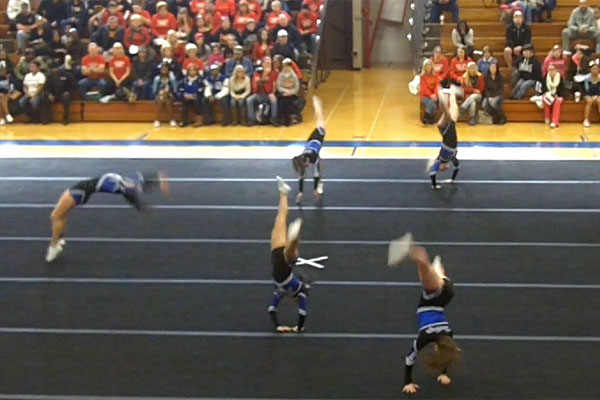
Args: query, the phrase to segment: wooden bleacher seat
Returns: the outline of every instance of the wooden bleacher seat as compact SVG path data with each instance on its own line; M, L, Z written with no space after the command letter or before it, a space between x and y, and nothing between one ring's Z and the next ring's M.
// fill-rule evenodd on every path
M69 115L71 122L81 122L83 115L83 106L81 102L72 102ZM63 110L62 104L57 103L51 105L52 117L53 121L58 123L62 122ZM15 122L25 122L27 119L24 114L20 114L15 116Z
M81 104L83 104L83 120L87 122L151 122L155 120L156 108L156 103L153 101L138 101L134 103L120 102L111 102L107 104L96 102L86 101ZM177 120L181 114L181 109L179 104L175 104L173 108L174 114ZM161 120L167 121L167 116L163 114ZM220 113L216 113L215 118L220 117Z

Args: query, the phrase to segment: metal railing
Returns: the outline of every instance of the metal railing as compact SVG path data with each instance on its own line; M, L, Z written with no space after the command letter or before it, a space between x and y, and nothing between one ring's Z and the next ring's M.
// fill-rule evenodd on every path
M327 9L331 0L325 0L321 13L321 22L319 25L316 38L317 38L315 49L315 53L313 55L311 69L311 74L309 82L309 88L318 88L319 84L325 82L331 73L331 69L329 64L327 46L327 39L325 34L325 27L327 19Z
M420 71L422 54L424 41L424 32L426 28L425 24L425 20L427 12L426 1L424 0L412 0L410 7L412 11L412 26L409 33L410 39L409 37L411 52L411 63L414 71L416 72Z

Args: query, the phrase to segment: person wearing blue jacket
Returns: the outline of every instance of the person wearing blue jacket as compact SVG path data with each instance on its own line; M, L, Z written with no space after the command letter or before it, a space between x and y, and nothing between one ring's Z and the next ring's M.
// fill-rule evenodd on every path
M212 125L215 121L213 108L215 103L219 102L224 113L222 125L227 126L231 124L230 102L229 89L229 82L223 73L221 73L219 65L213 63L210 67L210 72L204 81L205 88L204 91L204 105L203 109L204 113L204 119L205 125Z
M242 65L248 76L253 76L254 72L254 68L251 60L243 57L244 52L243 47L237 44L234 49L233 58L225 63L225 75L228 79L232 75L234 70L237 65Z
M190 64L188 67L186 76L183 80L179 88L182 102L182 119L180 123L181 128L187 126L189 120L188 118L190 109L194 111L195 117L194 127L199 127L200 125L199 117L202 110L202 102L204 91L204 83L201 76L199 74L198 67L194 64Z

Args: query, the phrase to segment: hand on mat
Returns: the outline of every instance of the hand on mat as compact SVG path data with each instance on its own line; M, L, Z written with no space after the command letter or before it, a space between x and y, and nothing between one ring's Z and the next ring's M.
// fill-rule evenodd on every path
M403 392L407 394L416 394L419 388L419 386L418 385L414 383L410 383L410 384L405 385L403 389Z
M304 331L304 328L298 328L298 326L296 326L292 328L292 332L296 333L300 333Z
M449 385L451 383L451 379L445 374L442 374L437 377L437 381L441 384L445 386Z
M293 328L288 326L279 326L276 328L278 333L289 333L293 332Z

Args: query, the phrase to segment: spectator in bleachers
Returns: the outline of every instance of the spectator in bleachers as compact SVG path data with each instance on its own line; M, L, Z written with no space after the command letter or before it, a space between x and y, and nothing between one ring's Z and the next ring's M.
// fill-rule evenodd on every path
M58 30L52 30L52 39L48 46L48 55L50 59L50 65L62 65L66 56L67 52L66 48L62 42Z
M153 16L157 13L157 5L159 1L165 1L163 0L146 0L142 2L144 10L148 11L149 14Z
M83 58L86 54L86 46L80 39L76 28L70 28L69 31L64 34L61 40L65 46L67 53L71 55L74 65L80 67Z
M106 71L106 61L101 53L101 49L96 43L92 42L88 45L88 54L82 60L82 69L81 71L84 78L79 81L79 86L82 99L85 99L88 91L94 87L97 87L101 92L105 92L106 82L104 78Z
M130 18L132 11L132 4L129 2L132 0L113 0L116 4L117 10L123 15L125 22ZM127 24L121 26L121 27L125 28Z
M297 54L296 50L292 44L288 40L288 33L284 30L280 30L278 33L277 40L272 50L272 54L276 55L280 55L284 58L289 58L293 60L297 60Z
M107 0L88 0L86 3L87 10L88 14L88 20L94 15L99 13L106 9L108 2Z
M220 39L218 33L221 28L223 17L216 9L214 3L209 2L207 6L207 10L206 12L205 19L210 27L211 29L210 33L211 37L210 38L210 42L219 41Z
M584 96L586 103L584 113L584 119L583 124L586 128L590 127L589 115L591 110L594 105L598 108L598 112L600 115L600 61L597 59L591 63L590 74L584 79Z
M233 27L237 30L241 37L246 29L248 20L251 19L255 20L255 15L250 12L249 6L246 0L241 0L238 6L238 10L234 17Z
M435 72L433 61L430 59L426 59L423 64L423 69L420 78L420 96L421 102L425 107L425 112L422 123L427 124L435 124L435 118L438 105L438 88L440 85L439 79Z
M211 27L207 20L206 20L202 14L198 13L196 16L194 30L195 34L201 33L203 34L205 38L210 37L211 33Z
M223 45L227 45L230 41L232 37L238 44L240 36L238 32L232 26L230 21L228 17L223 17L221 24L221 27L217 33L219 37L219 42Z
M147 48L141 47L138 52L137 56L133 58L132 73L132 87L138 100L146 100L152 98L151 89L153 72L155 68L155 64L149 57L149 53Z
M453 17L454 22L459 22L459 8L457 0L432 0L431 15L430 22L435 23L440 23L440 15L444 12L451 12Z
M132 54L131 47L132 45L138 48L143 47L148 48L151 44L151 35L149 29L143 24L143 20L142 16L138 14L135 14L131 16L129 23L129 27L125 31L123 39L124 44L129 53Z
M441 84L443 85L447 82L449 75L449 63L447 58L443 54L441 46L435 46L433 50L433 55L431 59L433 62L435 72Z
M195 42L197 49L197 53L198 57L202 60L205 65L208 65L209 58L211 54L211 49L209 45L205 41L205 35L202 33L196 33L194 37Z
M204 89L204 86L202 78L199 74L199 70L195 64L191 63L187 68L185 77L180 88L182 92L182 117L180 125L182 127L188 126L189 120L189 113L192 109L194 116L194 127L198 127L201 125L199 117L202 112L202 101Z
M477 111L477 105L481 103L483 98L483 94L485 89L485 79L478 70L475 62L470 61L467 66L467 70L464 74L462 80L462 85L464 92L464 100L460 108L461 113L468 112L469 118L469 125L475 125L477 121L476 115Z
M177 80L181 79L183 75L182 70L182 65L174 55L173 48L169 42L165 42L161 47L161 52L160 59L163 64L167 64L171 69Z
M319 19L321 15L321 9L324 5L324 0L304 0L302 4L304 4L308 5L310 10L312 14L314 14L317 19Z
M301 36L296 26L291 23L285 15L281 14L278 20L278 24L270 33L272 42L276 41L278 37L278 33L282 30L285 30L288 34L288 42L297 49L300 45L302 41Z
M474 46L474 34L473 30L468 25L466 21L462 20L457 23L456 28L453 29L451 35L454 46L457 47L461 45L465 47L468 56L471 57L473 56Z
M43 100L43 91L46 81L46 77L40 70L40 63L34 59L30 64L30 72L25 77L23 81L23 91L24 95L19 100L19 106L22 111L27 114L30 123L37 123L41 122L41 115L40 113Z
M190 5L190 10L192 14L196 15L200 15L204 16L206 12L209 0L191 0Z
M172 58L176 60L181 66L186 56L185 46L187 42L185 40L181 40L177 32L172 30L168 32L166 40L163 44L163 46L167 44L169 45L171 50L171 54L166 58ZM181 75L176 73L179 79ZM161 48L162 51L162 45Z
M283 67L277 78L277 85L276 85L279 96L278 111L281 124L288 126L299 122L296 118L298 111L295 106L300 88L300 84L299 79L292 66L293 61L289 58L283 59Z
M98 30L107 25L112 18L116 18L118 26L124 29L126 25L125 19L122 13L118 10L118 6L116 2L111 0L108 4L107 9L103 9L99 12L95 14L89 19L88 24L88 29L91 37L93 37L93 34Z
M106 103L114 99L121 100L126 100L130 102L135 102L136 98L135 92L130 89L131 81L131 60L126 55L122 44L118 42L112 46L113 56L108 63L109 78L105 87L104 96L101 100L101 102Z
M63 0L42 0L37 10L37 13L44 17L52 29L53 28L59 28L62 21L68 18L68 8L67 3Z
M232 112L232 125L247 125L247 117L246 100L251 92L251 81L244 68L242 65L236 65L232 75L229 79L230 104Z
M485 111L492 116L493 124L502 124L506 123L506 117L503 110L504 88L504 81L497 61L490 64L488 72L485 76L485 85L484 98L482 104Z
M28 46L33 48L36 54L45 56L49 55L49 47L52 41L52 32L45 20L41 15L36 15L36 23L34 28L29 33L29 37Z
M221 65L223 65L225 61L225 58L221 48L220 44L215 42L216 43L211 43L211 54L209 57L208 61L208 65L211 66L216 64Z
M551 22L551 18L552 11L556 6L556 0L534 0L531 6L532 17L532 21L544 22L543 16L545 10L546 12L546 22Z
M167 8L167 3L163 1L159 1L157 4L157 12L152 18L152 33L154 37L154 43L159 46L166 40L168 32L171 30L177 30L177 21L174 15L170 13Z
M282 3L278 0L276 0L271 3L272 11L266 15L266 28L270 31L276 28L279 24L279 15L285 15L288 20L291 21L291 16L286 12L282 9Z
M542 100L544 109L545 123L550 125L551 128L557 128L560 122L560 116L564 95L564 81L554 64L550 64L546 75L543 82L543 93Z
M29 0L9 0L7 6L7 16L10 22L11 21L15 21L18 14L22 12L23 3L27 3L29 6Z
M217 102L221 105L221 108L224 113L224 117L222 122L222 126L230 126L231 120L229 92L229 85L227 80L217 64L212 64L210 67L210 72L204 81L205 91L204 95L205 99L203 110L204 112L204 121L206 125L211 125L215 123L214 112L213 108Z
M189 14L187 8L181 8L177 16L177 33L178 37L182 40L188 41L190 38L192 33L195 29L194 20Z
M570 40L578 38L590 38L596 40L596 53L600 53L600 31L597 26L593 10L589 8L587 0L579 0L579 6L572 11L566 28L562 31L563 49L564 51L568 51L570 47Z
M21 5L21 10L15 19L17 31L17 48L19 53L22 53L26 48L30 33L36 26L36 19L35 15L31 12L29 4L30 3L24 2Z
M534 55L533 46L529 45L525 45L523 48L523 56L518 59L516 67L517 69L517 80L513 88L511 95L511 99L522 99L528 90L535 87L536 83L541 82L542 76L541 65Z
M190 5L188 0L167 0L168 6L168 11L172 14L176 16L179 14L182 9L185 9L187 12L189 16L190 12Z
M143 9L141 0L132 0L132 10L128 20L128 26L130 26L132 18L135 15L139 16L142 22L142 26L149 28L151 28L152 20L152 16L147 10Z
M259 40L254 46L252 50L252 57L255 62L259 61L263 59L267 56L271 56L272 47L270 41L270 37L268 32L266 29L262 29L259 34Z
M257 24L255 20L250 17L247 21L246 29L244 31L240 39L245 53L251 55L254 45L258 42L259 38L259 32Z
M228 18L229 19L233 18L235 16L236 12L237 5L235 0L215 0L215 5L218 12L223 16Z
M466 55L466 51L464 46L458 46L456 50L456 55L451 61L449 71L449 79L453 84L461 85L463 76L467 71L467 66L469 62L472 62L472 59Z
M575 95L576 99L581 98L581 94L585 92L584 85L584 81L589 72L591 50L587 46L577 45L573 51L569 65L569 68L567 74L567 79L572 82L571 92Z
M13 117L11 116L9 107L8 106L8 102L11 97L11 93L15 91L13 79L6 65L0 62L0 126L2 126L13 121Z
M51 73L48 78L47 89L48 95L48 99L51 103L58 102L62 103L63 107L63 116L62 121L65 126L69 123L69 119L70 107L74 92L77 88L77 84L75 78L72 67L72 61L69 56L62 66L53 68Z
M477 65L479 71L484 77L488 74L491 63L498 63L498 60L493 56L489 46L484 46L482 53L483 53L482 57L478 60Z
M301 36L301 41L305 48L310 54L314 54L316 44L315 37L318 31L317 17L311 12L307 4L303 4L301 8L301 12L297 15L297 27L299 32Z
M160 115L162 110L165 109L172 128L178 126L173 115L172 104L178 90L177 81L168 63L163 63L158 65L159 75L155 77L153 85L153 92L156 102L157 107L156 110L156 118L154 124L155 129L160 127Z
M523 20L523 15L521 11L516 11L513 16L513 22L506 29L506 47L504 50L504 56L507 66L512 67L513 65L513 55L519 57L522 52L523 46L531 43L531 29Z
M561 76L564 78L567 76L569 61L568 56L563 53L562 49L559 45L555 45L548 55L545 59L542 66L542 73L545 77L548 72L548 68L550 65L554 65Z
M106 53L112 48L115 43L122 43L124 39L124 30L119 24L118 18L116 16L112 16L108 19L108 23L96 31L92 37L92 41L102 48Z
M511 9L514 12L518 11L522 12L524 19L525 23L528 24L532 23L533 19L532 18L532 6L535 6L537 0L508 0L508 3L511 4Z
M252 95L249 96L246 102L247 104L249 123L250 126L257 123L263 123L269 121L258 121L256 110L262 104L268 104L270 113L270 123L274 126L279 126L277 119L277 107L276 84L278 73L272 69L272 62L270 57L265 57L260 66L256 68L252 85Z
M282 71L283 67L283 60L284 58L280 55L273 55L272 58L272 66L273 70L277 72L278 74Z
M67 18L62 20L60 24L61 26L61 30L65 30L71 27L75 28L81 32L85 32L88 20L88 14L83 0L69 0L67 7Z
M248 4L250 12L253 14L256 21L262 21L263 13L263 9L261 4L259 0L246 0Z
M31 48L26 48L22 57L21 57L14 70L15 77L19 81L15 82L18 90L22 91L22 83L26 75L31 72L30 64L35 60L38 64L41 71L44 72L48 70L47 64L44 61L42 57L35 57L35 51Z
M200 75L203 75L204 67L204 63L202 59L198 57L198 49L196 45L192 43L188 43L185 45L186 53L186 57L183 63L183 71L185 75L191 64L195 65L198 70Z
M226 63L225 68L225 77L231 77L233 73L236 66L241 65L246 72L246 76L252 76L253 72L253 66L252 62L248 59L244 57L243 47L239 45L235 46L233 58Z
M9 57L7 52L6 49L0 46L0 66L4 66L6 69L8 73L12 75L15 69L15 65L14 64Z

